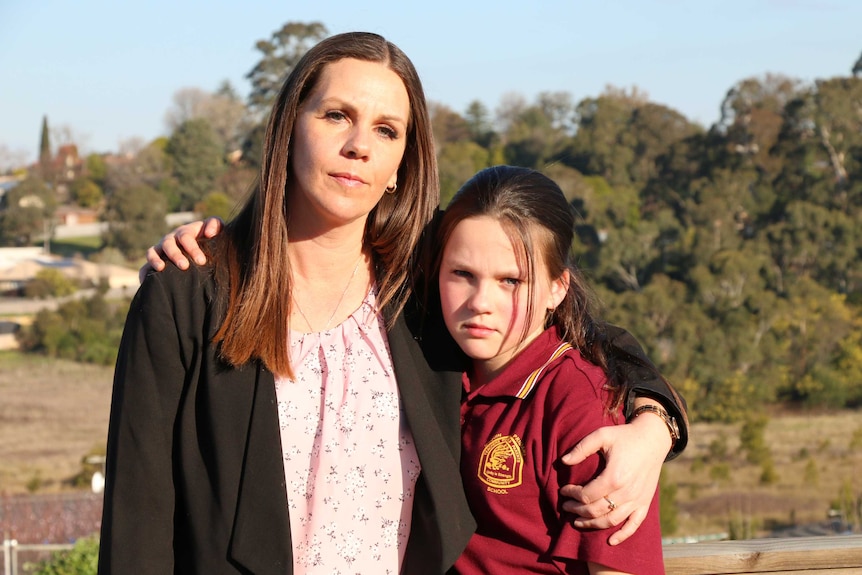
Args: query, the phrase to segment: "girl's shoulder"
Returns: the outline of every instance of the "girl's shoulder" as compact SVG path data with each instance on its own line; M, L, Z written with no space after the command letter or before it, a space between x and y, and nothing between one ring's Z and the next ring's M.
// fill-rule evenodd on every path
M551 396L569 396L580 393L582 397L589 397L604 401L607 396L608 377L604 370L583 357L579 350L573 347L568 347L548 368L546 374L543 378L543 387L546 387L546 393Z

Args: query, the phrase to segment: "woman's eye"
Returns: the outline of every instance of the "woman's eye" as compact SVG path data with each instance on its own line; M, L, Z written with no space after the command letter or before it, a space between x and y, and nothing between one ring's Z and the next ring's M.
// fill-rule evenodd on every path
M389 139L394 140L398 138L398 132L394 129L390 127L386 126L381 126L383 127L378 128L379 134L380 133L385 137Z
M330 120L339 121L346 119L346 116L343 112L335 110L336 111L330 111L326 112L325 117Z

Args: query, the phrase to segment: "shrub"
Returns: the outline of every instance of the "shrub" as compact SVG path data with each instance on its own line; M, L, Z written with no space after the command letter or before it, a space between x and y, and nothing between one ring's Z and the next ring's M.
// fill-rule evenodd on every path
M662 472L659 483L660 493L660 516L661 534L668 535L675 533L678 527L678 507L676 497L678 489L677 485L668 481L665 476L664 472Z
M726 463L720 463L712 466L709 473L710 477L713 481L725 483L729 481L731 473L730 466Z
M819 471L815 461L813 458L809 458L806 464L804 472L804 481L806 485L817 486L819 479Z
M760 483L764 485L770 485L778 482L779 478L777 471L776 471L774 463L771 457L767 457L761 464L761 468Z
M97 575L99 544L96 538L82 538L77 541L71 550L54 553L49 559L38 563L25 565L25 570L33 575Z
M68 278L59 270L52 268L48 268L38 271L33 278L27 283L24 289L26 298L34 298L63 297L75 293L78 287L74 281Z
M718 437L711 441L708 448L709 454L710 461L721 461L727 458L728 444L726 435L724 433L720 433Z
M765 429L768 423L768 417L761 415L753 415L746 418L740 432L740 449L746 453L746 458L749 463L760 465L765 465L767 461L771 459L770 453L765 438Z
M862 427L859 427L854 430L849 445L850 451L858 449L862 446Z
M121 305L109 304L100 292L88 299L69 301L60 306L56 311L43 310L38 313L31 325L19 330L17 336L22 349L28 352L42 353L49 356L104 365L114 364L122 333L126 308L125 304Z

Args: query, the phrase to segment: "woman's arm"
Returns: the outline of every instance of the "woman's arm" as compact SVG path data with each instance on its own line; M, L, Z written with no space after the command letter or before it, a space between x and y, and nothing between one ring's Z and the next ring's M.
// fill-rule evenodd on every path
M624 329L613 325L607 325L607 349L609 354L614 354L626 373L627 393L625 412L627 418L631 418L636 408L646 403L660 405L674 421L677 427L678 436L668 454L667 460L673 459L685 449L688 441L688 429L687 406L683 397L665 380L646 354L642 347L633 335Z
M657 486L663 462L676 456L685 448L688 438L688 424L685 401L656 370L635 338L628 332L615 326L608 326L609 355L614 353L618 368L625 374L626 390L626 415L628 419L643 405L654 405L667 411L668 419L650 411L644 411L625 425L598 429L586 437L563 458L564 463L573 466L595 452L602 452L607 462L605 471L584 486L568 485L561 489L561 496L572 498L563 504L564 509L579 516L574 525L583 528L604 528L624 524L608 541L614 546L632 535L644 521ZM673 436L678 429L678 438Z
M607 465L600 475L585 485L566 485L561 490L561 495L572 499L563 502L563 509L581 517L573 523L580 528L606 528L623 524L609 539L611 546L623 542L636 531L646 518L650 503L657 487L663 461L671 443L670 436L664 423L657 417L639 417L630 424L600 428L588 435L571 451L562 458L566 465L576 465L593 453L602 452Z

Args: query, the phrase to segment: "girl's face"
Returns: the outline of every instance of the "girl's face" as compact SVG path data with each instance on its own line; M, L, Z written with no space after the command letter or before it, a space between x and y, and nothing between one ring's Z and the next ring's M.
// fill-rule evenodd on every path
M356 222L363 226L366 217L377 204L386 188L396 184L397 174L405 149L410 111L410 101L405 85L399 76L383 64L347 58L326 65L311 92L299 109L292 137L290 178L291 192L288 198L292 214L291 227L309 225L340 226Z
M439 285L443 316L448 329L463 351L473 359L476 382L480 386L490 380L543 331L547 310L556 308L566 295L567 277L551 278L541 254L533 254L535 273L529 286L527 280L528 270L519 264L515 248L505 230L497 220L484 216L464 219L455 226L443 250L439 275ZM533 311L528 313L528 293L531 287L533 295Z

